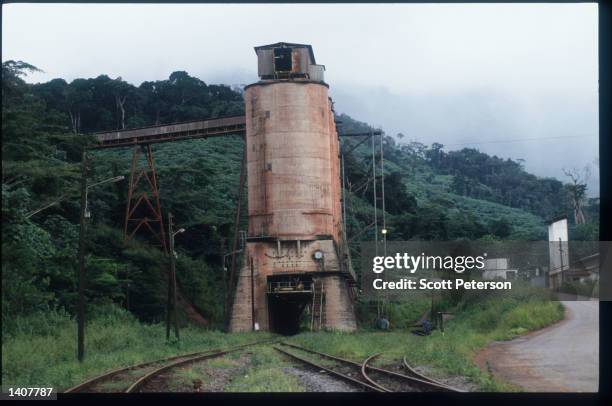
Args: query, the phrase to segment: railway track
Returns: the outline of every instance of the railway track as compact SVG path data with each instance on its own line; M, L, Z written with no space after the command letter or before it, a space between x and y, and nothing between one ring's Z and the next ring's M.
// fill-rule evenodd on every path
M409 364L406 357L404 355L403 360L403 366L406 371L411 375L419 379L426 381L428 381L441 386L445 386L450 387L451 389L455 389L447 385L422 374L418 372L411 366ZM457 389L454 390L457 391Z
M126 393L134 393L140 391L150 382L158 376L163 373L174 368L192 363L225 355L252 346L260 344L272 343L277 340L264 340L223 349L215 349L199 352L179 355L167 358L151 361L122 368L110 371L95 377L64 391L64 393L117 393L121 392Z
M360 373L359 367L353 363L348 361L344 362L335 360L338 363L333 366L327 366L311 361L296 354L277 347L273 347L278 351L303 364L308 365L319 370L323 370L335 377L345 381L367 391L371 391L382 392L382 390L377 387L372 385L366 380L363 377Z
M300 362L325 371L337 377L368 391L385 392L462 392L456 389L418 373L405 362L406 370L412 375L407 375L381 368L375 367L369 364L381 354L375 354L367 358L362 364L292 344L282 342L281 345L311 354L321 358L333 361L334 366L325 366L296 354L274 346L274 348Z
M343 380L366 391L385 392L460 392L460 391L417 372L410 366L404 357L403 366L410 376L396 372L372 366L371 362L381 354L375 354L360 363L316 351L293 344L280 342L284 349L278 346L273 347L278 351L301 363L326 372L335 377ZM164 373L184 365L218 357L252 346L260 344L276 344L277 339L269 339L227 348L220 348L199 352L179 355L130 366L114 370L95 377L64 391L64 393L129 393L146 392L147 386L155 385L157 381L164 381ZM331 362L323 364L319 361L312 361L312 355ZM305 358L299 352L309 353L311 359Z

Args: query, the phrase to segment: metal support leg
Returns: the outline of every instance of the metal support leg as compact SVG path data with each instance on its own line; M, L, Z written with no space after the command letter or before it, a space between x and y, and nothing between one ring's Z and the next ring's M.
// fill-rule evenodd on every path
M150 144L143 146L134 146L132 161L124 227L124 244L128 243L140 229L144 228L152 234L161 246L164 252L168 252L160 201L156 171L154 166L152 149ZM140 166L140 156L141 148L145 153L146 162L144 166Z

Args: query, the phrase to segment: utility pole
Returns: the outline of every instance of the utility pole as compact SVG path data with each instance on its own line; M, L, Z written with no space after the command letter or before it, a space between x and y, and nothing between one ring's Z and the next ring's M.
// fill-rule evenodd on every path
M386 256L387 254L387 237L386 218L385 211L386 213L385 197L384 178L385 180L384 167L384 143L383 145L384 134L385 133L381 132L380 137L380 173L381 179L380 186L381 190L382 216L382 223L383 223L381 232L383 239L383 255ZM387 292L383 292L383 299L382 310L383 314L387 313ZM386 280L386 274L382 277Z
M372 169L373 191L374 220L374 233L375 253L378 257L378 229L377 206L377 199L376 176L376 159L375 154L376 148L375 146L376 144L374 135L372 131L370 131L370 136L372 151ZM377 294L377 318L380 319L382 314L382 310L381 295L379 291Z
M559 244L560 262L560 269L561 267L560 274L560 283L563 283L564 279L564 272L563 255L563 251L562 240L560 236L559 240Z
M227 287L226 269L225 244L225 238L221 236L220 245L220 253L221 261L222 281L224 289L224 293L226 293L228 288ZM223 310L223 314L225 314L226 310L226 302L224 299Z
M173 314L175 335L178 340L180 338L179 333L178 319L177 312L177 289L176 272L175 261L176 255L173 251L172 262L172 275L173 305Z
M84 358L84 334L85 312L84 283L85 285L85 242L86 228L87 192L87 175L88 169L87 154L84 150L82 154L81 171L81 181L80 186L81 192L80 209L79 232L79 245L78 260L79 264L78 277L78 301L77 324L78 329L77 336L77 353L78 359L81 363Z
M170 319L173 318L176 339L180 339L179 332L177 310L176 265L176 253L174 249L174 238L176 234L186 231L182 228L175 232L173 229L173 218L172 213L168 212L168 226L170 250L169 254L170 264L170 268L168 276L168 294L167 307L166 330L166 337L168 341L170 337Z
M170 330L172 307L172 268L173 248L171 242L171 247L169 253L170 269L168 270L167 289L167 295L166 318L166 340L169 341L170 339ZM168 224L169 230L170 242L172 239L171 234L171 227L170 214Z
M386 249L387 237L386 216L385 193L385 188L384 181L385 177L384 170L384 147L383 140L384 136L381 131L380 140L380 172L381 180L380 184L381 190L382 216L382 221L383 225L382 229L383 241L383 246L384 256L388 255Z
M80 202L79 234L78 261L79 262L78 279L77 331L77 356L79 361L82 362L84 358L85 309L85 299L86 267L85 260L86 242L87 220L90 216L88 205L88 188L110 182L117 182L123 180L124 176L118 176L110 178L88 185L87 179L89 168L89 159L85 150L82 153L80 191L81 195Z

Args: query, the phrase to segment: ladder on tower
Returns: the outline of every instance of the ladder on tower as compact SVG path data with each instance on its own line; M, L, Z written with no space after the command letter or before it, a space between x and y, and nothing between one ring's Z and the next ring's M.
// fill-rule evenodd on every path
M325 322L324 301L325 296L321 279L316 278L313 282L313 299L311 307L311 331L319 331Z

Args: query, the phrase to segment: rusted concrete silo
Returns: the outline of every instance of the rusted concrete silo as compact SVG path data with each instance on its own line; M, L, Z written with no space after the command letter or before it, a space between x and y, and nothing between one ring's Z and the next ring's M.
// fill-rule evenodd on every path
M261 81L247 86L245 93L249 225L243 264L239 275L230 324L230 331L249 331L257 324L260 329L287 333L296 332L301 319L313 329L325 328L351 331L356 328L352 297L354 278L344 241L342 227L339 146L331 100L328 96L328 86L323 80L324 67L316 64L311 45L278 43L255 48ZM308 318L302 317L305 308L309 309Z

